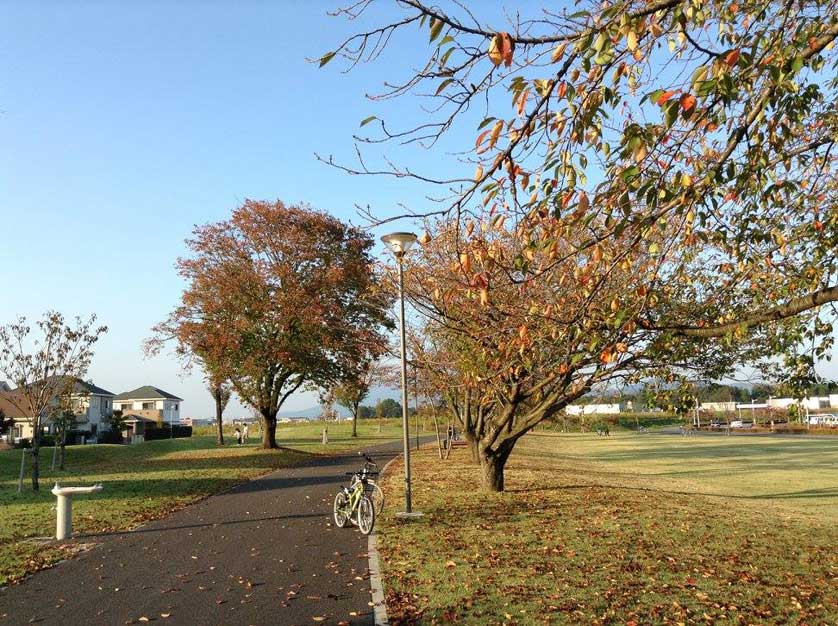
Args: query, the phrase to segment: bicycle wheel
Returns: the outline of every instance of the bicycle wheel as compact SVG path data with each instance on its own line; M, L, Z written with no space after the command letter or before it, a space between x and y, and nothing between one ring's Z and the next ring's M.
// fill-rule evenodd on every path
M369 535L373 529L375 518L375 508L371 500L365 495L361 497L361 498L358 504L357 515L357 524L362 534Z
M334 520L337 527L344 528L349 524L350 518L350 514L348 510L348 498L344 492L340 490L335 497L333 510Z
M382 489L374 481L368 481L368 496L372 501L374 505L376 515L380 516L382 512L385 500Z

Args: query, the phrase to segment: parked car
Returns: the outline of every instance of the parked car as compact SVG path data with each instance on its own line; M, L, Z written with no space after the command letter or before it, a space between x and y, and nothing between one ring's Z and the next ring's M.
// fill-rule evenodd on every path
M734 420L730 422L730 427L733 428L743 428L745 423L741 420Z

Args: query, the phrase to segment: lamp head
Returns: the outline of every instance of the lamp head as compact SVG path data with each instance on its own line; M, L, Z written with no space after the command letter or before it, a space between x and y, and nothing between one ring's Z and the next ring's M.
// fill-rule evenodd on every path
M401 259L417 240L417 236L413 233L407 232L397 232L382 236L381 239L388 247L397 259Z

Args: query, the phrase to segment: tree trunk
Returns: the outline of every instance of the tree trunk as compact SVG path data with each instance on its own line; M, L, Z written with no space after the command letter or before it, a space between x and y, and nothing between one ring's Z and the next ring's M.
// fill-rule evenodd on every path
M355 404L353 408L352 432L351 437L357 437L357 425L359 405Z
M481 455L479 449L479 443L477 439L473 433L465 432L464 436L468 445L471 455L472 462L475 464L482 464L482 460Z
M500 492L504 491L504 468L517 439L508 439L498 444L495 450L484 449L480 450L480 462L483 478L483 485L485 490L493 492Z
M217 437L217 444L222 446L225 445L223 431L223 409L219 392L217 391L215 395L216 413Z
M276 441L276 430L277 426L276 413L266 412L262 412L263 429L262 430L262 449L274 449L279 447Z
M40 440L40 425L38 425L38 430L33 429L32 448L31 456L32 460L32 486L34 491L39 491L39 462Z
M66 426L62 429L61 435L61 439L59 453L59 469L63 471L65 468L65 452L67 435L67 431Z
M481 465L483 480L483 486L485 490L493 492L500 492L504 491L504 470L506 459L503 455L490 454L481 456Z
M439 426L435 406L432 402L431 407L433 421L435 429L437 443L438 445L438 452L439 458L440 460L444 459L442 442L439 430Z

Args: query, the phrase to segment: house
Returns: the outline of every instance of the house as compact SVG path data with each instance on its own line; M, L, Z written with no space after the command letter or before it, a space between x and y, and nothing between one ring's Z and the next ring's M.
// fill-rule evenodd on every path
M150 419L157 422L165 422L171 424L180 423L180 403L184 400L172 394L150 385L146 385L130 391L118 394L114 399L114 410L121 410L124 416L135 416Z
M89 434L93 439L97 438L99 432L110 429L106 419L112 414L114 394L92 383L77 379L68 384L70 405L77 418L77 424L73 430ZM31 423L31 416L26 414L26 403L21 394L18 390L0 392L0 406L5 412L7 416L15 419L15 424L12 430L10 439L31 438L33 434ZM54 433L54 426L45 418L42 423L45 433Z

